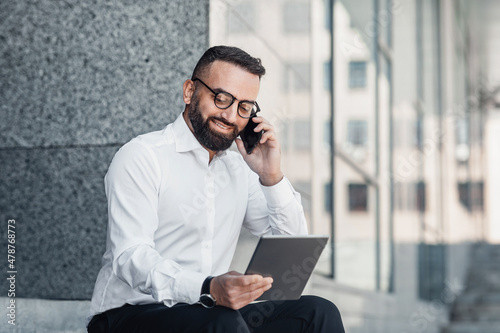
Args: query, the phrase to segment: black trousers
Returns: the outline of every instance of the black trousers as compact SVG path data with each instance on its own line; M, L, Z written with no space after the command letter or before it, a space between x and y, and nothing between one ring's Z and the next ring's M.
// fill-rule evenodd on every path
M329 301L315 296L303 296L299 300L293 301L262 302L248 305L237 311L225 307L217 306L211 309L207 309L200 305L178 304L170 308L162 304L128 305L118 308L109 310L101 314L94 316L88 327L88 333L171 333L216 333L247 333L251 332L260 333L277 333L281 332L292 333L345 333L339 311L335 305Z

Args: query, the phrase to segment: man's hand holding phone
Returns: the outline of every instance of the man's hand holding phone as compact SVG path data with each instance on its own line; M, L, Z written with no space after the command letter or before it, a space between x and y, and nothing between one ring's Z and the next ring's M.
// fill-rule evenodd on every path
M242 140L237 138L236 143L238 148L244 159L251 169L259 175L261 183L266 186L271 186L277 184L283 177L280 164L281 154L280 146L273 126L264 118L259 116L250 117L247 127L250 128L256 124L253 132L259 135L258 131L263 133L257 143L249 155ZM250 124L251 121L255 124Z

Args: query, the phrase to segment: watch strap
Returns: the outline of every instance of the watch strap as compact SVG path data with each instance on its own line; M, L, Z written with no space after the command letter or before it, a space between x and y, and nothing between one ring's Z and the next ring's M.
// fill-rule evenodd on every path
M201 291L201 295L206 294L210 294L210 288L211 280L215 277L211 276L208 276L204 281L202 285Z
M203 307L208 308L212 308L216 305L216 301L214 297L210 294L210 287L211 281L213 278L213 276L208 276L204 281L202 285L200 298L199 302Z

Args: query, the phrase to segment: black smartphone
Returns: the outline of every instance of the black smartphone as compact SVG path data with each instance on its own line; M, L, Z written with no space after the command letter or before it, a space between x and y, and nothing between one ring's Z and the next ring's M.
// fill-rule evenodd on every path
M257 126L258 124L253 121L253 118L257 116L255 115L254 115L250 117L247 125L240 134L240 138L241 138L244 144L247 154L251 154L253 150L257 145L261 139L263 132L264 131L255 132L254 130Z

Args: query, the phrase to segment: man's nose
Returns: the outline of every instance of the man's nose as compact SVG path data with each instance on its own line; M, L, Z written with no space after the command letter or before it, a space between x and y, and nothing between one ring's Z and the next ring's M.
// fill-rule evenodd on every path
M232 124L236 124L237 119L238 115L238 112L237 112L239 105L237 101L235 101L230 107L224 110L223 111L221 115L225 120Z

